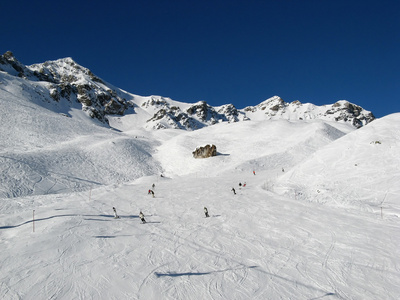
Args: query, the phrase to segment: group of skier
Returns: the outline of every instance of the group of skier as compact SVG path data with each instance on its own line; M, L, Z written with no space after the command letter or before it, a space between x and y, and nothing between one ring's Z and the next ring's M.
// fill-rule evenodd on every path
M148 194L151 194L154 199L155 196L154 191L155 185L153 182L152 187L152 188L148 190ZM139 213L139 218L141 219L142 223L146 223L146 221L144 217L144 215L141 210ZM208 211L207 207L204 207L204 213L206 218L209 217L210 217ZM115 207L113 207L114 214L115 218L120 218L117 213ZM245 181L242 185L241 181L239 184L239 188L244 187L246 187L246 183ZM236 195L236 192L235 187L234 189L233 186L231 191ZM256 171L253 171L253 175L256 175L255 172ZM284 172L284 170L282 167L282 172ZM163 177L162 174L161 177Z
M141 210L139 213L139 218L141 219L142 223L146 223L146 221L144 217L144 215ZM115 207L113 207L114 214L114 218L118 219L120 218L119 215L118 215Z
M143 224L147 222L146 221L144 215L142 211L139 212L139 217L141 220ZM114 218L118 219L120 218L119 215L118 215L115 207L113 207L114 214ZM209 217L208 210L205 206L204 208L204 212L206 217Z
M239 189L242 187L246 187L246 182L243 183L243 185L240 181L239 185ZM231 191L235 194L233 195L236 195L236 191L235 188L232 187Z

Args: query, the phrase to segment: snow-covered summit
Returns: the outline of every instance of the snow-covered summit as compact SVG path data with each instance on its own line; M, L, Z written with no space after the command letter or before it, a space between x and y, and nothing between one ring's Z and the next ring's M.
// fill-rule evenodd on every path
M66 58L60 59L53 61L47 61L43 63L35 64L28 66L29 69L40 74L41 78L46 78L46 81L57 83L66 82L73 83L71 82L80 83L78 82L85 83L91 81L103 83L101 79L97 78L90 70L81 66L74 61L70 56Z
M249 106L244 109L248 118L260 120L261 119L276 119L299 120L310 120L317 119L351 123L354 127L359 128L373 121L375 118L371 112L365 110L361 107L345 100L341 100L333 104L319 106L309 103L302 103L299 101L294 101L290 103L286 102L278 96L274 96L255 106Z
M123 115L128 108L133 107L133 104L128 101L123 97L127 96L120 90L96 77L90 70L79 65L71 58L65 58L29 66L24 66L13 56L10 51L0 57L0 69L12 76L24 79L24 85L34 91L40 86L41 92L34 95L40 97L43 103L57 102L66 107L76 107L78 104L84 112L91 118L99 120L104 123L108 123L107 115L114 114ZM18 81L9 81L10 85Z

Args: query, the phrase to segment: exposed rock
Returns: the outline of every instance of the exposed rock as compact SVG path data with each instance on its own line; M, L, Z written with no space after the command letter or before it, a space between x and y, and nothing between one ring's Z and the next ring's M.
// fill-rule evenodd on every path
M4 71L16 76L21 77L25 77L27 70L26 66L25 66L16 59L11 51L7 51L4 55L0 56L0 70Z
M142 103L142 107L146 108L153 107L166 107L168 106L168 102L162 97L157 97L153 96L147 101Z
M214 145L210 145L208 144L207 146L201 147L196 148L196 150L192 152L194 158L206 158L214 156L218 155L217 154L216 146Z
M351 122L354 127L359 128L369 123L375 119L374 115L370 112L366 111L361 107L351 103L347 101L341 100L343 101L339 101L332 105L332 109L327 111L327 113L331 113L335 115L335 121Z
M162 97L158 98L153 95L147 102L142 103L142 107L149 109L153 107L157 110L153 116L153 117L146 121L153 129L176 128L174 129L196 130L207 125L191 116L186 112L182 111L180 107L176 106L171 106L167 100ZM188 110L194 113L194 110Z
M211 113L216 111L204 101L201 101L197 103L191 106L191 107L187 109L187 113L190 115L194 115L195 114L200 120L205 121Z
M152 118L146 121L149 124L145 127L150 127L154 129L165 128L172 128L190 130L195 130L222 122L236 122L246 119L245 114L237 110L236 107L231 104L225 105L215 108L202 101L192 104L183 111L179 106L173 105L170 99L156 96L151 96L151 98L140 105L144 108L156 110Z
M231 123L234 122L238 122L239 120L239 112L234 105L230 104L226 104L226 105L221 106L218 111L218 114L221 116L225 116L226 120Z

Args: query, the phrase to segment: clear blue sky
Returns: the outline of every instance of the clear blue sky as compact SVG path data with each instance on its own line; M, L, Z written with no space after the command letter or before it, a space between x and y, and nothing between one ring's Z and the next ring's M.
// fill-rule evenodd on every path
M233 103L238 108L255 105L272 96L278 95L288 102L296 100L322 105L345 99L373 112L377 118L400 110L400 1L396 0L223 0L192 0L70 1L16 1L1 1L0 8L1 41L0 46L1 54L11 50L18 60L27 65L71 56L76 62L89 69L104 80L132 93L145 96L158 95L189 103L204 100L212 106Z

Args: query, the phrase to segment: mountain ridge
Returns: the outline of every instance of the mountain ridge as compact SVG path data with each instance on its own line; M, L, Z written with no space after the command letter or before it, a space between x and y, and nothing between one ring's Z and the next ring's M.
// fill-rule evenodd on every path
M42 82L40 96L44 102L53 101L75 107L81 105L81 109L90 117L109 125L109 117L117 115L138 114L140 110L150 116L140 126L146 129L153 130L172 128L186 130L195 130L222 122L231 123L252 120L272 119L305 120L320 119L348 123L357 128L364 126L375 119L373 113L345 100L341 100L333 104L320 106L309 103L303 103L296 101L288 103L278 96L271 97L257 105L238 109L232 103L214 107L203 101L191 104L177 101L161 96L138 96L122 90L108 83L95 75L88 69L78 64L70 57L26 66L19 62L9 50L0 57L0 70L10 75L24 79L27 84L36 85Z

